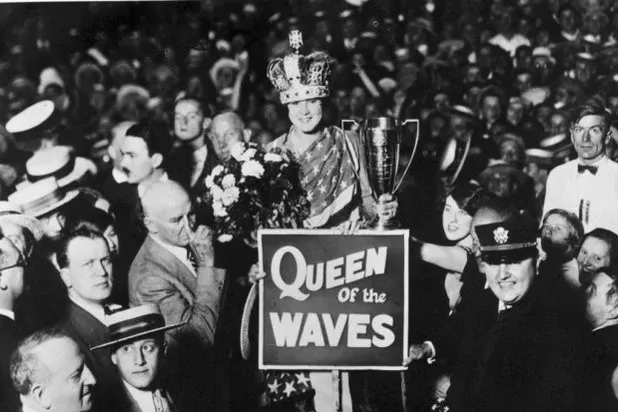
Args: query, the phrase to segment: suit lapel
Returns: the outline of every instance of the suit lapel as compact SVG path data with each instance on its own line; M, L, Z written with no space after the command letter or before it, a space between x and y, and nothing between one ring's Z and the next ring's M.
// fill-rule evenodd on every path
M197 280L195 275L187 268L185 264L178 259L172 252L162 246L157 242L153 240L151 236L148 236L146 241L147 243L145 246L152 257L156 261L164 261L173 264L174 268L169 274L173 279L175 277L182 285L182 289L190 288L188 289L191 291L195 290ZM190 302L192 305L194 297L192 292Z
M69 317L70 321L81 334L85 342L90 346L98 345L108 340L108 333L107 326L102 323L95 317L82 308L71 301L69 307Z

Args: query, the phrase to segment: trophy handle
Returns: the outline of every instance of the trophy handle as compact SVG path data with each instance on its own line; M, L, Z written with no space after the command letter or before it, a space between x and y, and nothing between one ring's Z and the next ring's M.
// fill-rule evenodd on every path
M420 123L419 119L407 119L402 122L400 126L404 126L409 123L416 123L416 133L414 145L413 150L408 163L402 175L400 181L396 185L393 191L393 195L397 192L403 181L408 172L414 158L418 146L420 133Z
M346 124L350 124L350 123L354 125L359 126L359 123L356 121L352 119L342 119L341 122L341 129L344 131L349 130L351 129L346 129Z

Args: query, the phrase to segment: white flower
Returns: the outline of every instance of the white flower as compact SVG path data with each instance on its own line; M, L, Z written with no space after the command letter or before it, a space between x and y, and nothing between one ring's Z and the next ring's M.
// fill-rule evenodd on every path
M258 151L254 148L250 148L244 152L241 158L242 161L247 161L253 159L253 158L257 152Z
M232 187L235 185L236 181L235 182L235 178L232 174L228 174L222 178L222 187L225 189Z
M238 200L239 196L239 189L236 187L230 187L224 191L222 197L222 201L225 206L228 206L234 203Z
M223 217L227 216L227 213L221 201L214 201L213 204L213 212L214 216L219 217Z
M250 160L250 161L245 162L242 166L241 170L243 175L246 176L252 176L258 178L259 178L263 175L264 171L263 167L259 162L254 160Z
M282 160L282 157L279 155L275 153L266 153L264 158L266 162L278 162Z
M213 177L218 175L222 173L224 169L222 165L218 165L214 167L211 174Z
M214 179L213 175L210 175L205 178L205 183L206 187L210 189L212 187L214 183Z
M232 235L227 234L223 234L218 237L218 241L222 243L226 243L232 240Z
M245 150L244 143L242 142L236 142L230 149L230 153L232 157L238 161L240 161Z
M223 196L223 189L219 186L215 184L213 184L213 185L210 189L210 191L215 201L220 201L222 196Z

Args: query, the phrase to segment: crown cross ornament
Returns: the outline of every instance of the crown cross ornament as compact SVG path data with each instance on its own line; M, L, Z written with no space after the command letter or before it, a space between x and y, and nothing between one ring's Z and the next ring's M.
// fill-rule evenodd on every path
M504 229L503 227L499 227L493 231L494 237L495 242L498 244L504 244L508 242L509 236L509 231Z
M330 72L330 57L324 52L318 51L305 56L299 52L303 44L302 33L298 30L294 30L289 33L289 44L294 51L283 58L276 58L269 63L267 70L268 77L275 88L279 91L281 103L286 104L310 99L323 98L329 96L328 79Z

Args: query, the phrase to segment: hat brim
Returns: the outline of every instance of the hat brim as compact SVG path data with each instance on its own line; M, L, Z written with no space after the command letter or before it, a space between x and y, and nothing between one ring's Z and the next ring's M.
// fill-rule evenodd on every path
M448 181L449 185L453 185L455 183L461 172L468 156L471 143L472 132L468 132L464 141L454 138L451 139L447 144L441 158L440 167L440 171L445 176L450 174ZM457 157L457 151L463 145L463 149L459 151L461 155Z
M498 164L496 165L490 166L481 172L479 176L479 180L482 185L486 184L492 174L497 173L504 173L514 177L518 184L519 185L523 185L528 177L525 172L519 169L514 166L506 164Z
M188 322L182 322L176 324L164 326L135 334L111 341L95 346L91 347L90 350L96 350L118 345L146 336L166 331L186 324Z
M244 306L241 320L240 337L240 349L243 359L248 360L250 356L251 352L251 342L249 336L249 332L251 316L257 294L257 283L254 283L250 290Z
M0 226L2 222L9 222L22 227L26 229L31 232L34 237L36 241L40 241L43 237L44 233L44 229L42 223L35 218L27 215L19 214L12 214L0 216Z
M94 176L98 170L94 162L89 159L81 157L77 157L75 160L75 165L72 171L66 176L62 178L57 180L59 186L63 188L79 180L89 173Z
M29 215L37 218L49 213L59 208L74 199L79 195L79 190L71 190L66 192L65 196L58 202L45 208L40 210L33 214L28 213L24 213L25 215Z
M508 245L508 248L497 246L496 249L489 249L481 247L481 259L486 263L491 264L512 263L516 263L535 256L539 252L535 243L518 244Z

